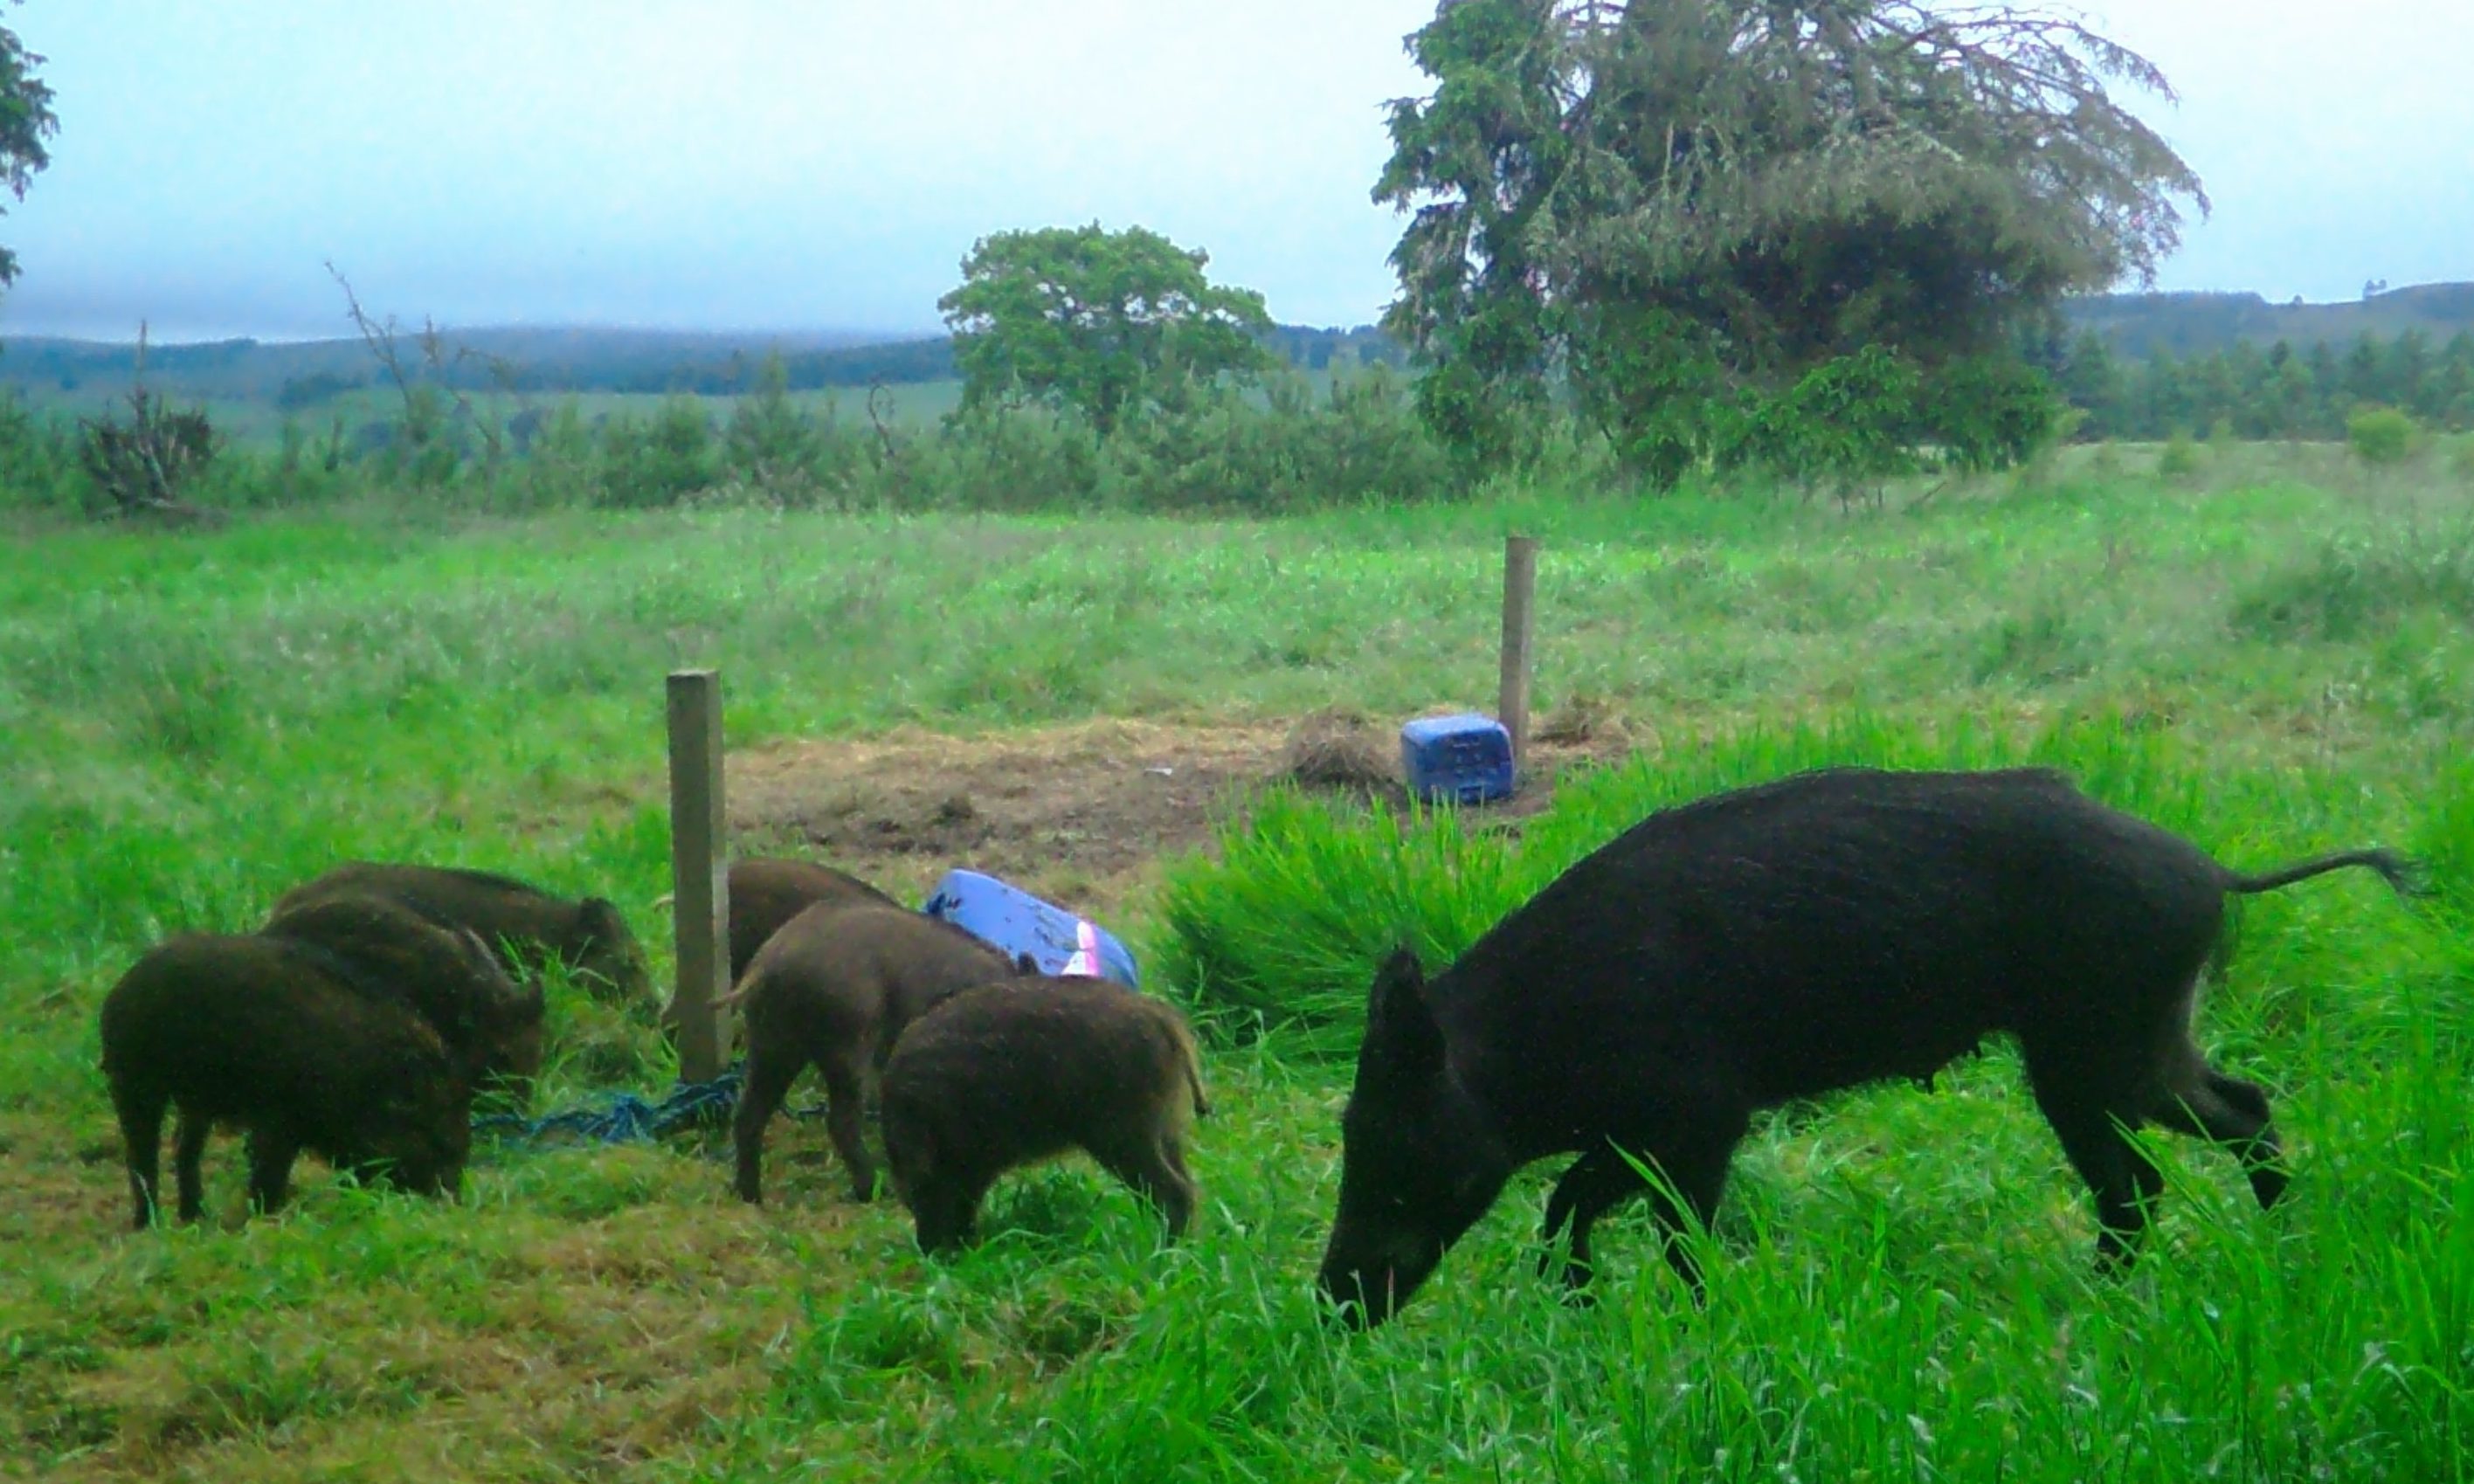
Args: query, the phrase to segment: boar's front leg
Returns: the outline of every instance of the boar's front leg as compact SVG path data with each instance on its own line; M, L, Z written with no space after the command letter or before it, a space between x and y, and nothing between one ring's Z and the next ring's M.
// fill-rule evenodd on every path
M1540 1276L1553 1271L1557 1259L1553 1245L1568 1224L1573 1229L1563 1272L1564 1284L1577 1297L1590 1277L1589 1228L1597 1215L1646 1188L1637 1172L1610 1147L1600 1146L1581 1155L1559 1179L1546 1203L1540 1239L1548 1248L1540 1255Z
M202 1162L212 1126L211 1120L203 1114L184 1108L180 1111L176 1123L175 1170L178 1191L180 1220L183 1222L199 1222L203 1213L203 1186Z
M144 1230L157 1219L158 1203L161 1124L169 1099L157 1093L133 1093L122 1084L115 1084L111 1091L122 1134L135 1229Z
M1584 1153L1561 1178L1547 1204L1544 1235L1550 1243L1568 1220L1571 1236L1564 1276L1567 1290L1577 1295L1591 1277L1590 1236L1595 1220L1609 1209L1647 1188L1667 1260L1699 1300L1704 1290L1699 1265L1681 1236L1688 1216L1705 1228L1714 1215L1733 1151L1750 1124L1744 1110L1710 1106L1670 1122L1650 1136L1634 1139L1616 1135ZM1661 1176L1662 1184L1647 1182L1624 1151Z

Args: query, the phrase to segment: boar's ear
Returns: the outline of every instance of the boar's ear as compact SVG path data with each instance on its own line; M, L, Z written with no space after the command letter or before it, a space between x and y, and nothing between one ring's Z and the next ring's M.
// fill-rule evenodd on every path
M1361 1057L1362 1063L1379 1069L1386 1077L1421 1078L1440 1069L1443 1054L1443 1038L1426 1000L1423 968L1415 951L1405 946L1395 949L1376 972L1370 994L1367 1031Z

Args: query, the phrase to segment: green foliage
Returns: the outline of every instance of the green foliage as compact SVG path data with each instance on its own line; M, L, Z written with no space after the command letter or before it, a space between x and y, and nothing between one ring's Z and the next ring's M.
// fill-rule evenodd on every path
M2372 406L2359 410L2346 419L2346 442L2356 457L2372 468L2388 468L2403 462L2415 448L2418 431L2410 415L2390 407Z
M713 428L706 411L695 398L676 396L667 399L648 420L614 419L602 431L600 441L601 470L598 502L619 508L643 508L672 504L715 485L720 476Z
M1912 470L1921 376L1913 365L1877 345L1814 367L1783 395L1755 403L1719 454L1722 466L1758 466L1807 487L1825 478L1834 478L1843 486L1871 485Z
M2041 371L1999 355L1957 358L1940 367L1921 389L1922 418L1927 434L1941 447L1946 463L1954 468L1975 474L2022 466L2053 442L2059 431L2064 405Z
M54 92L33 70L46 60L28 51L13 30L0 26L0 185L5 185L16 200L22 202L35 175L49 166L47 140L58 133L58 119L52 108ZM15 253L0 247L0 286L14 280L19 271Z
M718 434L699 399L672 397L648 417L621 414L595 421L572 399L510 419L499 462L473 456L471 420L447 418L431 388L417 383L409 400L423 432L417 444L401 423L376 425L378 436L355 458L336 418L323 437L290 424L272 450L222 449L213 479L189 491L194 504L228 509L316 504L373 490L417 490L423 502L514 513L597 505L652 509L694 499L741 499L792 508L1298 511L1338 504L1419 502L1466 494L1468 478L1418 419L1405 379L1380 361L1362 369L1335 368L1321 393L1300 374L1277 373L1253 393L1191 379L1161 388L1163 401L1106 438L1074 408L984 406L928 426L890 421L881 429L812 414L788 397L772 373L734 407ZM86 480L54 461L73 428L0 401L0 508L71 508L87 497ZM1564 468L1579 469L1566 448L1540 438Z
M2184 431L2176 429L2160 452L2156 469L2159 477L2176 483L2186 483L2195 477L2202 467L2203 457L2199 445Z
M2237 630L2265 639L2303 638L2344 643L2392 629L2403 616L2426 607L2458 625L2474 620L2474 526L2460 521L2439 531L2387 530L2328 540L2306 555L2245 584L2237 595L2230 615Z
M2105 92L2108 80L2165 92L2164 79L2141 58L2082 29L2001 8L1957 12L1880 0L1815 9L1734 0L1647 0L1578 8L1540 0L1446 3L1409 44L1436 89L1392 108L1393 152L1374 195L1415 215L1392 256L1402 289L1385 323L1434 368L1420 404L1441 438L1480 466L1517 461L1516 429L1557 371L1632 470L1661 485L1730 441L1751 406L1783 396L1776 420L1794 425L1803 378L1870 349L1914 363L1930 382L1948 362L1995 364L2014 326L2051 307L2063 292L2147 271L2178 234L2177 198L2205 199L2178 157ZM2012 371L1957 372L1950 440L1964 461L2014 461L2036 441L2033 385ZM1753 437L1768 457L1848 454L1847 476L1864 480L1889 462L1871 434L1836 441L1769 429Z
M850 443L822 428L789 400L787 367L778 353L768 354L760 366L756 391L734 407L723 436L722 462L734 478L780 502L794 505L814 504L829 491L847 487L857 452Z
M1255 337L1273 327L1258 292L1211 283L1203 272L1209 256L1139 227L1109 233L1095 223L1086 227L1007 231L981 239L963 263L963 283L938 301L953 338L954 362L962 378L966 412L1029 401L1076 409L1106 436L1135 408L1177 395L1176 386L1185 380L1249 382L1271 363Z

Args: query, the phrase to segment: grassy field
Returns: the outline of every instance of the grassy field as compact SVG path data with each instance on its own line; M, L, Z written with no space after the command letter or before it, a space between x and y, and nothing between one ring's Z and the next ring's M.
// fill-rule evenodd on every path
M530 408L548 414L571 400L588 422L603 417L647 419L668 399L656 393L509 393L477 392L467 395L477 416L501 426ZM393 423L402 416L402 401L390 387L376 386L350 391L292 414L290 419L313 444L329 436L331 421L341 418L347 440L366 423ZM265 450L279 445L287 415L271 398L207 398L201 401L174 397L177 405L203 405L214 426L237 447ZM68 418L127 415L126 387L82 387L72 393L38 384L22 393L31 412ZM906 426L930 424L959 404L959 380L888 385L883 407L888 423ZM791 402L815 418L831 417L863 430L868 425L867 387L809 390L790 394ZM729 395L696 399L716 424L726 423L740 399Z
M0 561L0 1472L58 1478L1173 1478L2259 1479L2462 1478L2474 1425L2473 777L2461 761L2474 709L2474 499L2440 480L2361 482L2317 451L2243 450L2171 488L2096 456L2038 484L1911 493L1880 511L1757 499L1618 502L1571 498L1241 523L691 513L446 523L372 508L182 537L26 528ZM1415 820L1379 851L1349 816L1291 805L1292 841L1228 835L1225 862L1174 861L1105 906L1158 980L1238 931L1306 944L1279 985L1322 996L1344 1030L1212 1042L1214 1106L1192 1157L1206 1202L1195 1239L1169 1250L1132 1198L1073 1160L1000 1186L985 1246L948 1265L921 1260L900 1209L849 1204L815 1125L776 1130L764 1210L733 1202L716 1147L501 1149L479 1159L460 1208L348 1188L306 1162L295 1208L244 1226L232 1145L213 1146L206 1229L133 1236L95 1049L94 1006L138 950L172 929L250 927L283 888L352 854L452 859L616 897L667 971L661 675L681 663L722 668L733 748L937 733L1022 737L1104 717L1191 728L1275 721L1344 702L1384 718L1491 697L1501 534L1540 534L1540 703L1618 718L1638 756L1569 785L1514 846ZM2087 1204L2001 1049L1954 1069L1938 1091L1874 1089L1764 1122L1746 1146L1716 1233L1709 1306L1687 1303L1635 1216L1603 1227L1601 1303L1567 1309L1533 1274L1543 1165L1516 1183L1394 1326L1351 1339L1320 1325L1306 1290L1335 1196L1348 986L1370 945L1406 929L1445 949L1523 889L1523 874L1654 801L1838 757L1921 762L2032 753L2247 864L2375 839L2432 854L2441 895L2410 911L2366 879L2319 882L2252 904L2233 970L2201 1010L2202 1044L2277 1095L2299 1174L2287 1206L2261 1216L2226 1159L2176 1143L2152 1261L2122 1284L2092 1277ZM546 1107L671 1077L651 1034L564 991ZM1274 921L1300 881L1329 911ZM953 861L918 858L897 873L913 888Z

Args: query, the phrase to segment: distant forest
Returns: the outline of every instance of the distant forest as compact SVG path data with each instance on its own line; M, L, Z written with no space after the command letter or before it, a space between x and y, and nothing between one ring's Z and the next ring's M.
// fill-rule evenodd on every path
M2071 300L2055 328L2032 339L2026 351L2083 414L2076 436L2150 439L2220 430L2244 438L2340 436L2347 412L2366 402L2400 407L2432 426L2474 429L2474 283L2441 283L2366 294L2359 303L2271 304L2256 294L2139 294ZM824 335L770 337L569 328L446 331L434 356L408 335L398 344L406 373L471 391L730 395L753 389L765 355L778 353L792 391L933 382L954 377L950 342L942 336L873 343ZM255 400L303 413L386 377L364 343L343 339L285 344L240 340L151 347L146 379L172 398ZM0 384L58 397L101 396L126 388L135 368L133 345L20 337L0 346ZM1288 363L1316 372L1335 365L1407 364L1404 349L1371 325L1344 328L1277 325L1264 339Z

